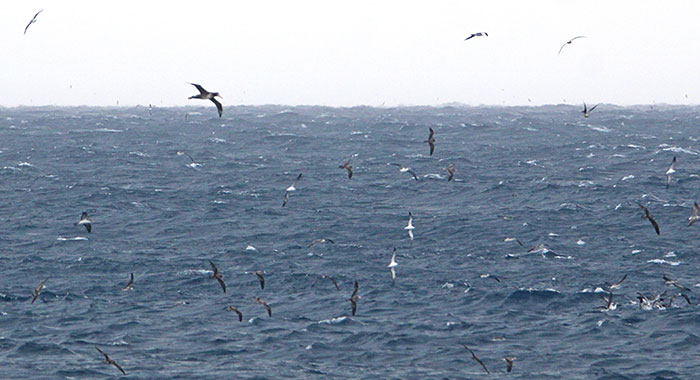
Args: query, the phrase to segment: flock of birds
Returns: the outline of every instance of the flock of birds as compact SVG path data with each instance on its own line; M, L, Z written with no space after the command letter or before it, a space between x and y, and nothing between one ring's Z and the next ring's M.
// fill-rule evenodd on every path
M640 293L636 294L640 308L648 310L655 308L670 308L677 297L682 297L687 303L691 303L688 293L691 289L664 274L663 279L666 285L679 290L673 292L665 291L652 297L648 297ZM223 106L216 98L222 96L217 92L209 92L199 84L191 83L200 93L188 99L200 99L212 101L217 109L219 117L222 117ZM625 274L618 282L605 284L606 296L601 296L605 303L601 308L605 310L615 310L617 305L613 302L613 290L618 289L627 277ZM347 300L350 304L351 315L356 315L360 298L359 292L359 283L356 279L351 295ZM226 286L222 273L213 262L209 261L212 273L209 277L217 282L225 294ZM643 212L642 218L650 222L656 234L660 234L660 227L648 208L642 204L637 203ZM296 192L296 184L303 177L301 172L289 187L285 189L282 207L286 207L292 193ZM388 267L393 285L396 280L397 258L397 249L394 247ZM123 374L127 374L121 366L99 347L94 347L104 358L105 363L113 366ZM92 221L87 212L83 212L76 225L82 225L88 233L92 233ZM423 142L428 144L430 157L434 154L436 141L434 128L429 128L428 138ZM672 163L665 173L667 189L671 184L678 158L673 157ZM407 224L403 229L407 231L410 241L414 240L413 214L409 211ZM408 173L417 181L419 176L410 168L398 163L389 163L388 165L396 166L400 173ZM319 274L310 287L314 287L319 280L328 280L339 290L338 280L326 274ZM469 346L463 345L473 360L477 362L487 374L491 374L489 370ZM32 305L38 299L49 278L42 281L33 291L31 301ZM689 227L700 218L698 202L695 202L688 221ZM272 318L272 308L263 298L255 297L255 302L265 308L268 316ZM338 167L347 171L348 179L353 177L351 158ZM447 182L452 181L456 171L454 163L450 163L445 169L448 173ZM243 314L239 308L230 304L225 310L236 313L239 321L243 322ZM506 372L511 372L516 358L507 356L502 359L506 364ZM253 271L259 282L262 291L265 287L264 271ZM326 243L334 244L334 240L323 238L314 240L308 247ZM531 248L528 252L551 252L543 244ZM582 113L587 119L598 104L590 108L584 103ZM568 45L585 36L576 36L563 44L559 50L558 55ZM488 32L478 32L466 37L465 41L477 37L488 37ZM135 275L131 272L129 281L123 290L127 291L132 289ZM36 22L41 10L35 14L24 30L25 35L31 25ZM191 160L192 166L196 164L192 156L185 152L177 152L178 155L184 154ZM500 283L498 277L484 273L481 278L491 278ZM516 238L508 237L504 241L514 241L523 246L522 242Z

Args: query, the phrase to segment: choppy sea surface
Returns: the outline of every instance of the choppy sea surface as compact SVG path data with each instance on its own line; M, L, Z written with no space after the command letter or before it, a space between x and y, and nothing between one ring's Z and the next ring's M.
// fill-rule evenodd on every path
M221 120L213 108L0 108L0 379L208 379L231 378L282 379L475 379L489 377L462 345L468 345L497 379L693 379L700 373L700 223L687 227L692 205L700 196L700 107L618 107L601 105L586 119L575 106L523 107L409 107L405 108L225 107ZM688 287L691 304L679 297L668 307L639 308L638 293L651 297L667 290L666 301L682 290L664 283L663 274ZM623 277L628 277L614 292L614 310L604 310L607 285ZM658 237L636 202L646 205L661 227ZM228 289L225 294L211 275L210 260L218 266ZM356 279L359 283L357 315L352 316L349 299ZM126 370L126 376L103 361L97 345ZM92 217L92 233L75 224L84 211ZM426 142L429 127L435 129L436 147L432 158ZM395 284L388 267L394 246L398 250ZM286 207L282 207L285 190L303 172ZM669 188L664 174L675 156L678 160ZM46 287L32 305L32 290L46 278ZM388 163L409 167L419 176L417 181ZM411 211L415 238L411 242L405 228ZM349 159L354 172L351 180L339 166ZM272 308L272 318L254 298L263 298ZM132 291L122 291L132 272L136 276ZM511 373L506 373L505 356L516 357ZM457 171L449 183L445 168L452 162ZM261 290L255 271L264 270L265 288ZM243 313L243 322L225 306L234 305ZM320 274L337 278L339 291ZM309 245L321 237L335 242Z

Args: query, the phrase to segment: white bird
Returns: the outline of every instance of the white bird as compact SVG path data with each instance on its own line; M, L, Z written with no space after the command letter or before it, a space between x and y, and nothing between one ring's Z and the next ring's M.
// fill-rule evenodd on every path
M667 189L670 185L671 179L671 175L675 173L675 165L677 160L676 156L674 156L670 167L669 168L665 173L667 186L666 185Z
M415 228L412 223L413 220L411 211L410 213L409 211L409 218L407 226L404 227L404 229L408 231L408 235L409 235L411 242L414 238L413 231Z
M399 264L395 261L396 257L396 252L398 251L394 247L391 260L387 267L390 268L391 273L392 277L392 284L395 283L396 274L395 269L398 265Z
M300 173L291 185L286 189L284 198L283 205L281 206L285 207L288 201L290 193L296 190L295 186L298 180L302 177L302 173Z

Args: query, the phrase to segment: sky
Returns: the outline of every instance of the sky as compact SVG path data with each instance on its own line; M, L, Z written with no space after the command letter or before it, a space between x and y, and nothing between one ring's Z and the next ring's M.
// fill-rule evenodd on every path
M203 101L186 99L198 92L188 82L201 83L207 90L221 92L223 106L265 104L355 106L438 105L457 102L472 105L521 105L603 103L623 105L664 103L673 104L700 104L700 1L536 1L392 1L311 1L128 1L1 1L0 2L0 106L85 105L103 106L128 105L180 106L201 105ZM556 55L562 44L576 35L587 36L573 42ZM32 15L43 9L36 22L23 32ZM487 32L490 36L463 40L475 32Z

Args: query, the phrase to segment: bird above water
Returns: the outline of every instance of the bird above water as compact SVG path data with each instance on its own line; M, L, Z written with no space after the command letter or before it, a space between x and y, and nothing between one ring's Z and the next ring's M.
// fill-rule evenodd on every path
M398 163L389 163L388 165L398 166L400 172L402 173L407 172L411 174L417 182L418 178L416 174L411 168L405 167Z
M640 218L649 220L657 234L658 235L660 235L660 231L659 227L657 223L649 211L646 207L639 203L638 202L639 207L644 211L644 215Z
M24 30L24 31L25 36L28 29L31 25L37 21L37 17L42 11L43 13L43 9L41 10L35 14L31 21L27 24Z
M428 139L424 141L426 144L427 142L430 148L430 156L432 156L435 148L434 142L435 143L434 133L435 133L433 129L430 126L429 131L429 135Z
M283 203L282 207L285 207L289 199L290 193L296 190L295 186L296 184L302 176L302 172L296 178L292 184L286 189Z
M688 226L690 226L696 221L700 218L698 215L699 207L697 202L694 202L694 204L693 208L691 212L691 216L688 218L689 222Z
M488 36L488 33L484 32L476 32L478 33L473 33L464 40L466 41L470 39L475 37Z
M43 289L44 289L46 281L49 279L47 278L38 285L33 291L33 297L31 303L32 304L34 303Z
M584 101L584 108L582 112L585 118L588 118L590 113L591 112L599 105L597 104L589 109Z
M75 224L77 225L81 225L85 226L86 229L89 234L91 231L91 224L92 222L87 212L83 212L81 215L80 221Z
M132 272L130 275L130 279L126 286L121 290L126 291L131 290L134 283L134 275Z
M448 182L452 180L455 172L455 165L452 163L451 163L447 166L446 170L448 173Z
M676 172L675 167L677 160L676 156L674 156L671 164L667 171L665 172L666 180L666 187L668 188L670 187L671 179L671 175L675 173Z
M110 364L116 367L122 374L126 375L126 373L120 365L118 364L112 359L103 351L99 348L95 347L104 357L105 358L104 363L106 364Z
M210 264L214 274L210 275L210 278L218 280L217 281L220 285L224 293L226 293L226 288L225 284L223 280L223 276L218 270L218 269L212 261L209 261Z
M209 92L202 87L200 84L189 83L194 86L199 90L200 94L189 97L188 99L203 99L210 100L216 105L219 117L222 117L223 108L220 102L215 99L215 97L223 97L217 92Z

